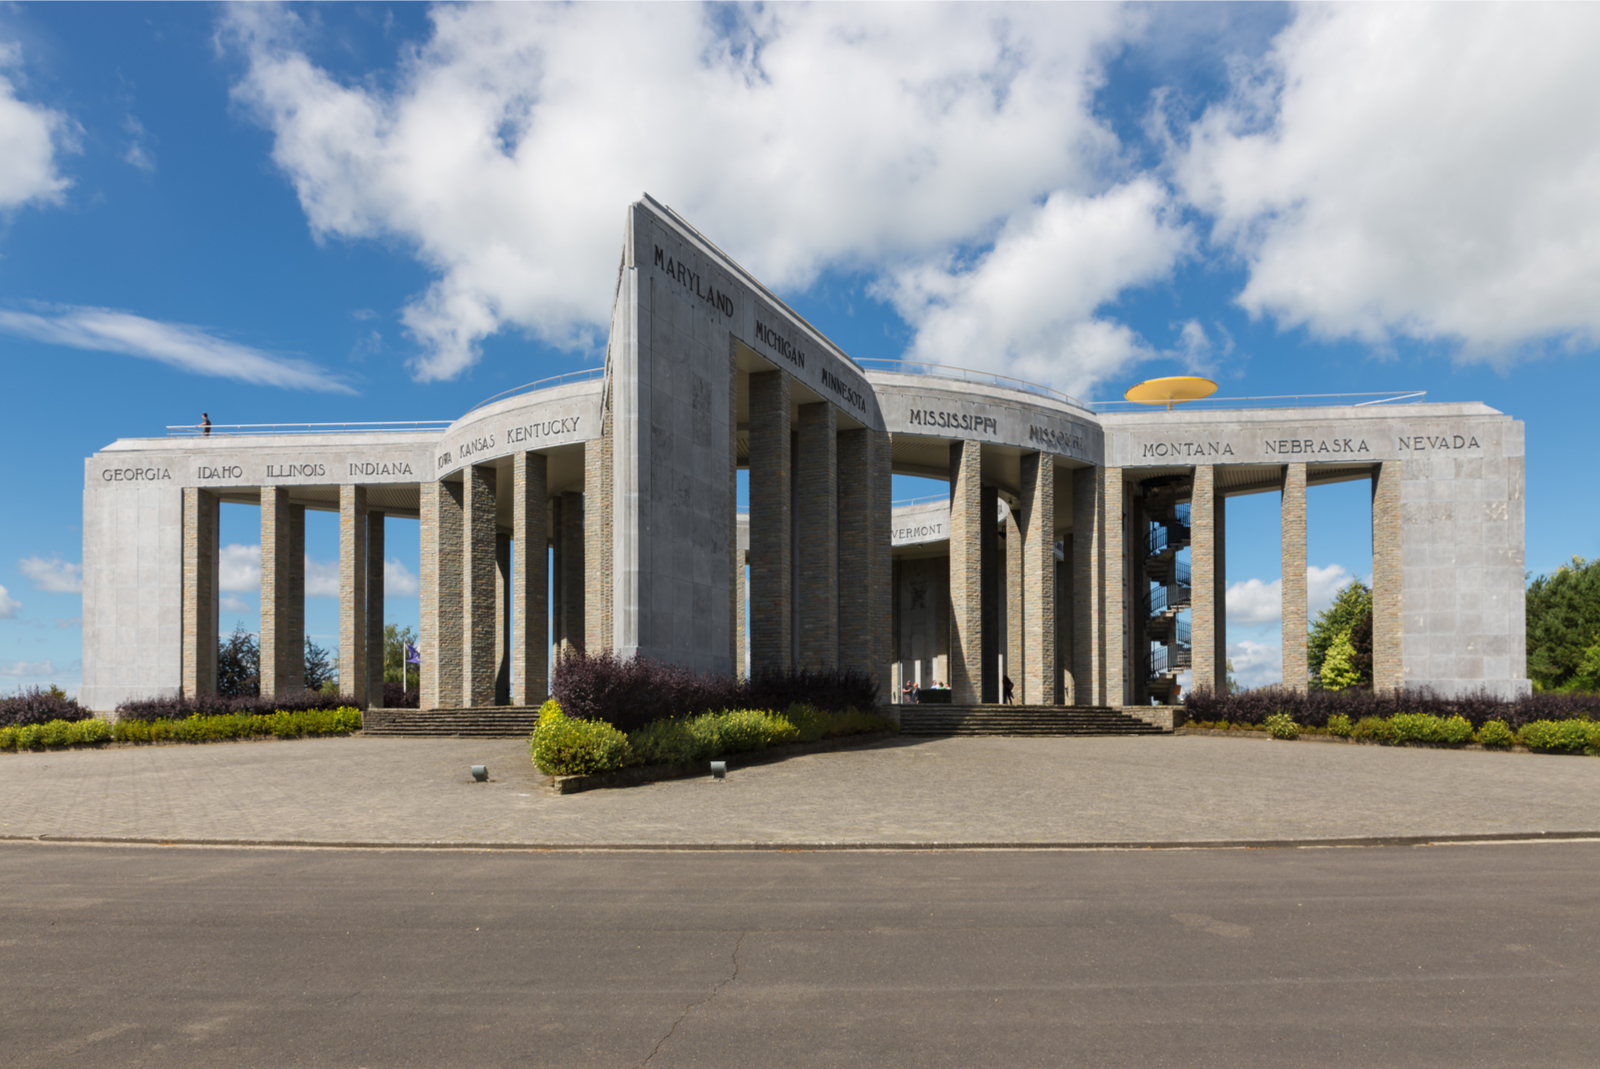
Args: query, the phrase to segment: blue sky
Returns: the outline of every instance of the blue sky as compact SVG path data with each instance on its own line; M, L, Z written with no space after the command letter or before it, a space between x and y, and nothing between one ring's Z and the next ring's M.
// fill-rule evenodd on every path
M0 334L11 486L0 522L0 688L79 680L81 459L118 437L157 435L208 410L215 422L449 419L496 391L599 360L624 205L644 190L673 205L856 357L909 357L1012 374L1101 400L1155 374L1204 372L1232 396L1422 389L1430 400L1485 400L1528 424L1527 568L1537 573L1600 551L1600 506L1571 479L1590 465L1600 289L1600 73L1591 60L1600 32L1596 8L1180 6L694 7L65 5L0 7ZM1247 682L1276 676L1277 501L1262 495L1229 503L1230 641ZM1370 570L1369 510L1360 486L1313 488L1310 493L1312 592ZM225 507L227 629L257 622L249 549L259 541L253 509ZM415 523L397 522L389 535L397 588L417 573ZM308 550L315 562L337 559L333 517L313 517ZM332 638L334 600L311 597L308 630ZM390 620L415 625L416 598L391 597Z

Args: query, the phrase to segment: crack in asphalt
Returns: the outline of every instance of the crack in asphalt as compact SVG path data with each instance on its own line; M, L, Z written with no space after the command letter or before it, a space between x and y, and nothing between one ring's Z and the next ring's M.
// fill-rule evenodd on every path
M668 1031L655 1045L651 1051L636 1069L641 1069L653 1059L662 1047L674 1034L676 1029L686 1018L692 1010L713 1000L720 991L737 977L740 968L738 954L748 930L741 930L731 955L732 970L729 975L714 985L710 993L703 998L690 1002Z

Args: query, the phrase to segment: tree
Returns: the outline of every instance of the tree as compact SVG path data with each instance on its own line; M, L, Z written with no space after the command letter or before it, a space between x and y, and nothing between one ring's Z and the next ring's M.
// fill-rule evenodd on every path
M1361 683L1360 671L1354 665L1356 653L1350 637L1350 630L1337 633L1329 644L1319 672L1320 681L1323 688L1332 691L1339 691Z
M337 681L338 677L337 665L331 657L329 651L317 645L308 635L305 641L304 685L307 691L322 691L327 683Z
M1575 555L1569 565L1563 565L1550 575L1541 575L1528 586L1526 598L1527 673L1539 690L1555 690L1577 683L1577 676L1588 649L1600 639L1600 559L1589 561Z
M405 663L404 658L406 644L415 644L416 636L411 627L402 628L396 624L385 624L384 631L383 682L405 684L409 682L404 674Z
M1231 694L1238 693L1240 688L1231 659L1225 659L1225 685L1226 693Z
M1310 683L1313 688L1320 687L1321 669L1328 650L1335 637L1344 632L1347 639L1372 611L1372 597L1370 589L1358 579L1353 579L1339 590L1330 606L1319 613L1309 630L1307 645L1307 657ZM1368 682L1370 682L1370 622L1367 627Z
M258 638L239 623L231 636L219 642L217 674L217 692L221 697L257 696L260 689L260 660Z

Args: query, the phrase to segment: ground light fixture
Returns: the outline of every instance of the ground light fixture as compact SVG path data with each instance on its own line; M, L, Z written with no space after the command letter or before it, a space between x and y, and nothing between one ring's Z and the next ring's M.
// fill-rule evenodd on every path
M1214 381L1199 376L1171 376L1146 380L1131 387L1125 392L1125 400L1150 405L1164 404L1169 411L1174 409L1176 404L1210 397L1218 388Z
M486 765L471 765L471 773L475 781L480 782L486 782L488 778L488 771Z
M709 763L714 780L724 780L726 777L726 761L713 761Z

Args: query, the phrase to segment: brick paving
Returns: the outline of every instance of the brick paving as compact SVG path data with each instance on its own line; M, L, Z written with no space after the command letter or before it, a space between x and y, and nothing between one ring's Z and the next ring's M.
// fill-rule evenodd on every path
M391 843L467 842L576 844L1152 842L1493 834L1600 830L1600 759L1169 736L1155 738L1019 738L893 739L858 750L812 755L731 771L725 782L697 779L563 796L550 795L517 740L353 738L0 754L0 835ZM488 763L490 783L470 782L471 763Z

